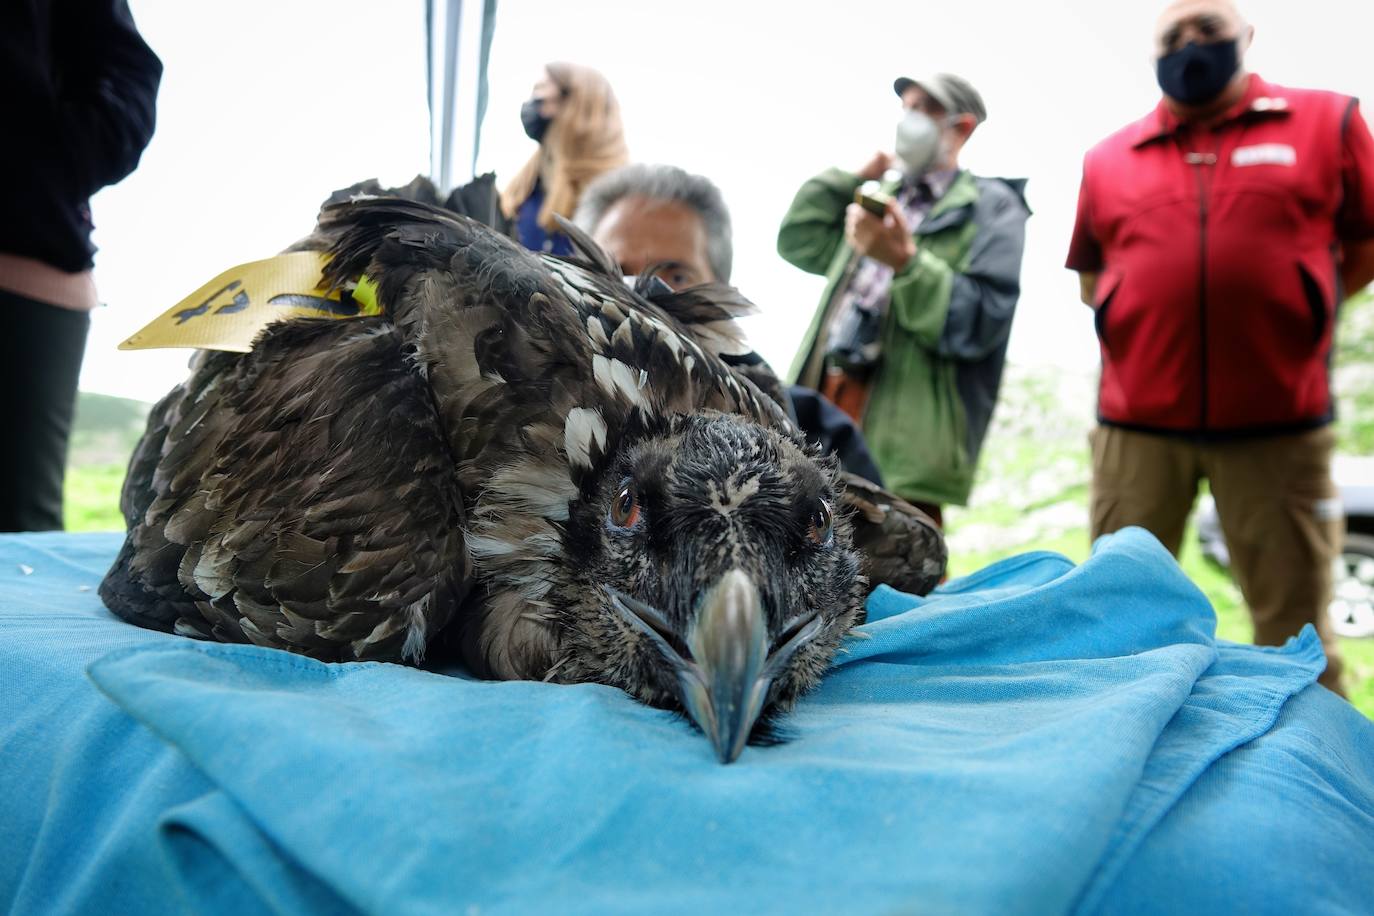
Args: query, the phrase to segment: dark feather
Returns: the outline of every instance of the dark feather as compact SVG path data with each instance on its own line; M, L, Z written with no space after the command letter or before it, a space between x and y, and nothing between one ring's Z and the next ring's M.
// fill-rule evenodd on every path
M575 253L574 258L579 257L585 261L591 271L613 281L619 281L621 273L617 264L600 246L595 243L587 233L571 221L558 214L554 214L554 218L560 229L571 241Z
M844 477L843 503L853 511L850 519L854 532L854 543L864 559L863 571L872 584L886 584L896 589L919 595L927 594L942 580L947 562L947 550L941 530L927 515L909 503L856 475L845 473Z

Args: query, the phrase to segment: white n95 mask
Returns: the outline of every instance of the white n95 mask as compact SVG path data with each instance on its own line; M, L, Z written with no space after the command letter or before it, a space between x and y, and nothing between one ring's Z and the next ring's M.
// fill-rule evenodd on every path
M919 110L909 110L897 124L895 152L908 174L914 177L925 173L932 165L940 148L941 135L940 128L932 118Z

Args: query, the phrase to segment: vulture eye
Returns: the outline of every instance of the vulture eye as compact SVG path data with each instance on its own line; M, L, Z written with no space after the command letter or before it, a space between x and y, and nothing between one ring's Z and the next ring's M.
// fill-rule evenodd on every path
M817 546L826 547L833 541L834 519L828 504L822 500L818 504L809 521L807 536L810 541Z
M632 528L639 520L641 512L641 508L637 491L632 481L627 480L622 483L619 491L611 505L609 512L609 521L612 526L624 529Z

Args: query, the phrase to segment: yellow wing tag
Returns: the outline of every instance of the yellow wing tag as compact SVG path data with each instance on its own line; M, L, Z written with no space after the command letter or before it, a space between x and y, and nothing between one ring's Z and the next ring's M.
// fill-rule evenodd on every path
M318 252L295 252L234 267L210 281L119 345L120 350L184 347L247 353L261 330L273 322L296 317L350 318L381 313L372 282L360 277L356 289L326 292L318 286L328 255Z

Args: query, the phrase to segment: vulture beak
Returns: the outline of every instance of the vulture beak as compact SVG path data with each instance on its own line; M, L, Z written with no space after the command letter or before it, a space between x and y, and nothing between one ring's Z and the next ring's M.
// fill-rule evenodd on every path
M606 588L618 610L649 637L675 671L678 699L712 743L720 763L731 763L739 756L766 701L772 683L799 646L814 636L820 629L819 613L811 611L787 629L783 643L769 652L767 628L759 591L750 577L740 569L732 569L706 591L688 628L685 644L691 658L684 658L667 640L672 630L658 611L610 587Z

